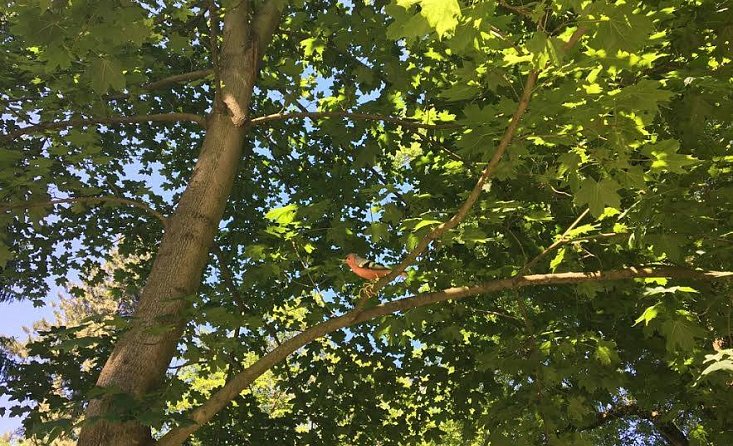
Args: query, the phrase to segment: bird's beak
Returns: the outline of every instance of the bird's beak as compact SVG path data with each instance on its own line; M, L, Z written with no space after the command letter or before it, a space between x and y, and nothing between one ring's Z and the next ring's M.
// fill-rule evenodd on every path
M341 263L344 264L348 263L347 262L347 259L341 259Z

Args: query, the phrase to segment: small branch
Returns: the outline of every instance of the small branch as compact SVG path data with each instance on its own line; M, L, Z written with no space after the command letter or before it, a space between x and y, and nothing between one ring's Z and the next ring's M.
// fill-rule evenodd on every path
M569 193L556 189L551 185L549 186L552 191L557 194L562 195L569 197L573 197L573 195Z
M257 46L256 53L258 56L266 53L267 46L270 42L274 33L278 26L285 2L274 0L268 0L258 8L252 21L254 40ZM255 62L259 62L259 56L258 60Z
M482 173L473 189L465 201L451 219L439 225L420 240L414 249L406 255L399 265L395 266L388 275L384 276L375 283L372 290L375 294L399 275L421 255L432 241L438 238L447 231L457 226L466 216L473 205L477 200L485 183L494 173L502 157L516 132L520 121L528 106L532 92L539 76L539 70L530 70L520 100L509 124L494 154ZM574 33L570 40L564 46L564 51L569 51L585 32L586 28L580 27ZM357 307L367 303L359 300Z
M374 294L393 280L399 275L421 255L432 241L438 238L447 231L457 226L466 216L478 198L486 181L493 175L501 159L508 147L519 125L521 118L527 109L532 92L538 77L538 72L533 70L527 78L521 99L503 136L495 152L483 171L477 182L467 198L455 214L447 221L439 225L420 240L414 249L407 254L400 264L393 268L390 273L377 281L372 289Z
M212 74L212 69L204 69L175 75L142 85L143 90L151 91L162 88L172 84L200 79L208 76Z
M518 277L530 271L532 267L549 253L555 249L559 246L565 243L567 235L573 230L588 213L590 209L586 209L564 232L558 239L525 265L517 274Z
M208 12L209 14L210 43L211 63L213 68L214 78L214 83L213 96L218 103L214 105L219 108L223 108L221 101L220 95L216 94L221 90L221 80L219 67L218 42L218 32L219 28L218 9L216 4L216 0L209 0Z
M444 151L451 159L462 162L467 168L470 167L468 162L467 162L458 154L454 152L441 143L430 138L427 135L419 133L414 134L419 138L419 142L427 145L429 144L431 148L435 147L442 151Z
M218 262L220 274L224 282L227 289L235 301L243 315L249 311L234 281L234 277L226 262L223 252L217 243L212 243L212 251ZM226 375L226 381L230 380L239 364L235 353L231 352L229 359L230 360L228 369ZM238 339L241 332L241 325L237 325L232 336L236 339Z
M453 128L459 128L464 126L455 123L435 124L427 124L408 119L374 114L339 111L331 111L329 112L305 112L277 113L250 119L246 124L254 126L273 121L307 118L314 120L325 118L343 117L355 120L380 121L392 123L405 126L434 129Z
M681 278L699 280L733 280L733 272L713 271L699 271L675 267L638 268L631 267L619 270L530 275L513 278L494 280L477 285L452 288L437 292L419 294L385 303L363 310L356 309L351 312L316 325L292 337L235 376L201 405L189 413L192 423L174 428L158 440L157 446L177 446L183 443L189 436L212 418L256 379L272 367L285 359L292 353L313 341L337 330L396 313L441 302L460 299L487 293L533 286L569 284L655 277Z
M563 46L563 50L567 52L575 46L580 39L588 30L587 28L580 26L582 27L577 28L571 36L569 40Z
M580 430L585 431L594 429L614 420L634 416L649 421L659 432L665 439L670 446L689 446L689 441L684 433L671 421L663 421L661 418L661 413L655 410L648 411L644 410L635 402L628 403L619 405L602 412L597 413L595 421L591 424L580 429Z
M188 113L167 113L161 114L99 118L71 119L64 121L42 123L28 126L2 135L2 139L12 140L20 136L47 130L63 129L68 127L85 126L100 124L125 124L149 122L165 122L174 123L184 121L188 121L195 122L205 129L206 125L206 119L199 115Z
M522 17L530 19L534 21L531 11L525 8L508 4L505 0L498 0L498 4L508 10Z
M513 47L518 54L522 54L523 51L515 44L511 40L504 32L495 26L491 26L490 31L494 36L502 40L509 45Z
M298 98L294 94L290 92L285 89L277 89L282 94L285 99L291 101L289 102L293 104L303 113L309 113L308 109L304 105L299 102ZM287 102L286 105L287 107Z
M119 197L111 196L103 196L101 197L74 197L59 199L54 199L40 202L25 202L6 204L0 204L0 211L6 211L14 209L26 209L36 207L42 207L59 204L76 203L112 203L121 204L140 209L155 217L162 223L165 229L167 222L166 217L161 213L145 203L140 201Z

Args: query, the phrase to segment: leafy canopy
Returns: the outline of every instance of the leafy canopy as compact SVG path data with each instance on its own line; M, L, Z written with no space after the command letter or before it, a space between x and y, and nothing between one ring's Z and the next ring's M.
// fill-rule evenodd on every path
M517 107L530 71L540 72L528 108L498 169L463 222L440 237L410 270L408 279L385 288L382 299L513 276L554 242L561 244L531 266L533 272L591 271L660 264L728 271L733 263L732 89L733 11L720 0L605 1L377 0L345 2L291 1L261 65L250 114L254 117L284 112L356 112L441 125L419 127L382 120L327 118L273 120L249 128L246 150L198 294L191 296L189 323L163 388L140 403L120 394L119 419L137 418L158 429L184 422L183 411L202 402L216 386L293 333L351 309L363 283L339 263L347 252L395 263L430 230L453 215L495 151ZM679 433L697 444L731 444L731 291L728 285L649 279L528 288L415 309L328 335L295 352L195 434L192 444L408 444L486 441L492 444L611 444L632 434L656 445ZM73 120L72 125L39 127L26 135L4 139L0 148L0 258L2 299L45 299L51 283L66 284L72 271L92 287L110 279L96 265L114 254L137 260L112 271L116 300L142 287L164 227L153 211L169 214L189 180L205 130L189 119L168 121L133 117L185 113L204 116L212 108L211 19L206 2L84 1L27 0L9 3L2 13L1 125L6 135L32 124ZM77 412L94 392L94 378L125 318L96 334L63 326L43 334L7 372L2 391L16 399L12 415L24 415L27 436L73 435ZM192 76L157 87L155 82L193 71ZM145 206L89 197L122 197ZM215 14L225 14L231 2L223 1Z

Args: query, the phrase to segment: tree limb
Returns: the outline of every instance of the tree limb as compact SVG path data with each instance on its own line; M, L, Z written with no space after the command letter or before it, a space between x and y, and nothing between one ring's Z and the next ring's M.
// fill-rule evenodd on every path
M538 78L538 71L532 70L529 74L520 100L509 124L496 150L467 198L454 215L448 220L437 226L421 239L412 251L408 253L400 263L392 269L390 273L377 281L372 288L371 294L374 294L397 277L422 254L431 242L459 224L466 216L471 208L477 200L486 182L494 173L503 155L506 151L518 127L520 121L528 106L532 91ZM361 306L366 302L359 302L356 306Z
M144 90L151 91L165 87L171 84L190 81L204 78L212 74L212 69L204 69L171 76L141 86Z
M566 52L573 48L584 34L589 30L583 26L579 26L574 32L571 36L569 40L564 44L563 49Z
M271 40L273 34L279 23L284 3L276 0L269 0L258 9L252 23L254 36L257 46L257 55L264 54L268 44Z
M534 21L534 18L532 14L532 11L526 8L509 4L504 0L498 0L498 4L508 10L518 15L531 20Z
M74 197L32 202L34 201L5 204L0 204L0 211L5 211L15 209L26 209L36 207L43 207L51 205L71 203L115 203L137 208L143 210L157 219L162 223L165 229L167 222L166 217L146 203L140 201L114 196L86 197L81 197Z
M211 63L213 68L214 78L214 87L213 92L216 103L215 107L223 108L223 105L221 101L221 95L216 94L221 88L221 79L219 67L220 60L219 59L218 37L219 25L218 9L216 4L216 0L209 0L208 10L210 25L209 23L210 35L210 51Z
M124 124L148 122L165 122L174 123L184 121L192 121L204 128L206 127L206 119L199 115L188 113L166 113L159 114L128 116L121 116L101 118L94 118L72 119L62 121L42 123L28 126L2 135L2 139L12 140L20 136L47 130L63 129L68 127L85 126L99 124Z
M520 100L509 124L495 152L483 171L472 191L458 210L448 221L441 223L420 240L414 249L407 254L399 264L392 269L390 273L377 281L371 289L371 295L375 294L399 275L421 255L432 241L438 238L447 231L457 226L466 216L473 205L477 200L486 181L491 177L517 130L520 121L528 106L532 92L539 76L539 70L531 70L527 78ZM579 27L563 47L563 51L569 51L580 39L586 32L585 28ZM359 301L356 306L361 306L367 302Z
M325 118L343 117L355 120L382 121L406 126L437 129L448 128L459 128L464 126L455 123L431 124L421 123L410 119L387 116L376 114L340 111L328 111L326 112L303 112L277 113L250 119L247 124L253 126L260 125L268 122L292 119L308 118L313 120Z
M202 404L189 414L192 423L174 428L158 440L157 446L179 446L194 432L211 419L256 379L272 367L300 348L317 339L340 329L392 314L441 302L460 299L486 293L532 286L570 284L639 278L658 277L680 278L702 280L733 280L733 272L711 271L699 271L676 267L632 267L620 270L529 275L512 278L494 280L477 285L451 288L436 292L419 294L389 302L365 309L355 309L344 315L327 320L304 331L287 340L234 377Z
M602 412L597 413L595 421L591 424L580 429L584 431L594 429L614 420L634 416L649 421L665 439L670 446L689 446L689 441L684 433L671 421L662 420L661 413L655 410L650 411L644 410L635 402L628 403L619 405Z

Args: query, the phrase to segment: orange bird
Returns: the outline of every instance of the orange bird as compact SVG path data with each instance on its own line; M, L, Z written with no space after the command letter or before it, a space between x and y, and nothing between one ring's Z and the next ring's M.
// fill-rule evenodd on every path
M342 261L347 264L354 273L360 277L369 280L374 280L387 275L391 272L391 269L383 265L363 258L353 253L351 253ZM403 272L399 275L406 278L406 273Z

